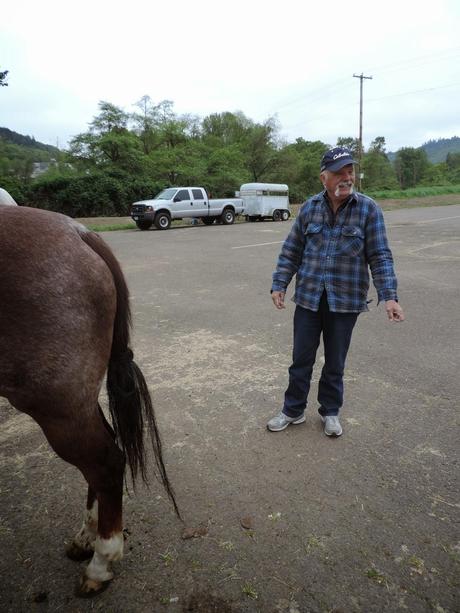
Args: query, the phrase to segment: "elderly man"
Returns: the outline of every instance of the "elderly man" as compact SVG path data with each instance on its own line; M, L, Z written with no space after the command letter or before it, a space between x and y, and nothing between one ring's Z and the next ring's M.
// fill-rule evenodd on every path
M397 297L397 280L394 272L392 255L388 246L383 216L380 208L371 198L354 191L355 174L353 157L350 150L344 147L336 147L326 152L322 159L320 178L325 190L304 203L282 248L273 277L271 295L276 309L283 309L286 290L292 278L296 274L293 357L282 411L267 423L268 429L275 432L283 430L290 424L296 425L305 422L305 412L314 362L322 333L325 359L318 388L319 413L324 424L324 433L329 436L341 436L342 430L338 416L343 403L343 373L353 329L360 312L366 311L370 269L379 302L383 301L389 320L395 322L404 321L404 314Z

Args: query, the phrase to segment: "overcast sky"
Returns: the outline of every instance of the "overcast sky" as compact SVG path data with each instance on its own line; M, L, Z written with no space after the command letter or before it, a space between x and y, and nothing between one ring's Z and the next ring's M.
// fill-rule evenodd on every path
M276 115L282 136L291 143L298 137L334 144L339 136L359 136L359 80L353 73L373 77L364 81L363 141L366 148L376 136L384 136L390 152L404 146L416 147L433 138L460 136L460 2L456 0L417 1L411 0L357 0L353 2L292 0L233 0L227 3L216 0L171 0L157 3L150 0L132 0L123 3L81 0L71 3L60 0L16 0L2 6L0 29L0 71L9 70L9 86L0 88L0 126L64 148L71 137L86 130L103 99L132 112L141 96L148 94L155 103L165 99L173 100L175 113L200 115L238 110L259 123Z

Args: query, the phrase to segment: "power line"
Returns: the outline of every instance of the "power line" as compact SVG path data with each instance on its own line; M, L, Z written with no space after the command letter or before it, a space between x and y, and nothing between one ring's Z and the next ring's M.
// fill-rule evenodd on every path
M378 98L370 99L367 101L370 102L379 101L384 99L403 96L427 92L436 91L436 90L455 86L460 85L460 82L448 84L419 90L414 90L412 91L389 95Z
M319 100L320 101L326 96L344 89L344 85L348 86L348 78L346 79L342 79L314 90L309 93L300 95L286 100L286 98L284 103L276 105L276 111L300 103L310 102L310 104Z
M393 72L414 66L418 64L424 65L428 63L444 60L460 55L460 47L454 47L435 53L431 53L413 57L397 62L386 64L371 68L368 72L378 73ZM348 78L335 81L327 85L322 86L307 93L292 98L288 98L283 102L273 107L273 112L277 112L290 106L305 102L312 103L323 100L327 96L338 92L348 88Z
M455 47L441 51L435 54L431 53L407 59L397 62L370 68L369 71L380 74L386 72L397 71L408 67L412 67L420 63L424 65L431 62L437 62L442 59L444 60L449 59L449 57L457 57L460 53L460 47ZM447 57L441 57L446 55Z
M448 84L420 90L416 90L394 94L377 98L366 99L367 103L383 100L389 98L396 97L400 97L414 94L418 93L431 92L441 89L451 87L455 87L460 85L460 81L455 83ZM330 116L329 113L325 114L312 116L309 118L298 122L285 124L285 127L291 129L324 119ZM341 105L341 109L349 109L355 107L351 103L346 105Z

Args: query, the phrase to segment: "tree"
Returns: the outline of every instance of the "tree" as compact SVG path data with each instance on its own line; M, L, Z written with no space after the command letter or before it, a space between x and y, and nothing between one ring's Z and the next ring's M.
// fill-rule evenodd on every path
M114 131L121 131L126 129L128 124L129 116L124 110L106 101L100 101L98 105L100 112L93 120L90 124L90 131L97 134L105 134Z
M270 181L281 183L287 183L289 187L291 201L297 203L305 201L307 197L321 191L321 183L319 179L320 167L320 162L323 155L329 146L320 141L308 141L302 138L298 138L295 143L284 145L277 153L273 167L268 177Z
M368 152L376 153L384 155L386 154L386 150L385 152L386 146L385 137L381 136L377 136L371 143Z
M219 143L219 146L224 145L241 144L247 133L253 125L253 122L246 117L242 112L233 113L229 112L225 112L220 114L212 114L202 120L202 138L208 142Z
M359 139L351 137L339 137L335 146L346 147L350 149L355 160L358 161L359 157L360 147L359 143Z
M267 177L269 172L273 167L276 156L276 139L278 131L278 126L275 118L269 118L262 124L254 124L247 129L242 141L242 150L245 156L247 166L252 175L253 181L257 182L262 181Z
M225 197L234 196L234 192L242 184L250 181L251 176L245 164L244 154L236 143L228 146L216 148L208 148L204 158L206 161L206 166L203 183L212 197Z
M134 113L130 116L135 125L135 130L142 142L144 154L148 155L155 145L155 132L157 120L157 114L156 107L154 106L150 97L145 94L135 105L140 109L141 113Z
M7 70L5 71L0 71L0 86L8 86L8 83L6 82L9 71Z
M460 153L448 153L446 158L447 174L449 180L453 183L460 183Z
M423 178L429 164L426 152L420 148L405 147L397 151L394 165L399 184L402 190L404 189L416 186Z
M379 136L373 140L367 152L363 157L362 167L364 175L364 184L367 189L395 189L398 185L394 169L386 154L385 149L386 145L384 136Z
M442 162L435 164L429 164L426 170L425 170L422 182L423 185L427 185L438 186L447 184L449 181L449 177L448 168L446 162Z
M142 162L141 142L135 134L128 130L129 115L122 109L108 102L102 101L99 104L100 113L91 121L89 132L78 135L71 140L69 146L69 151L72 158L76 158L80 163L87 167L96 166L104 166L115 167L130 172L137 172L141 170Z

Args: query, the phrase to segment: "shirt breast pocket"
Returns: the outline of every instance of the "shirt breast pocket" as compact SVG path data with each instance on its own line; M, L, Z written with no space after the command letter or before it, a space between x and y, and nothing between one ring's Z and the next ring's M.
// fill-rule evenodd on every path
M364 249L364 238L365 238L363 230L358 226L343 226L342 228L338 247L340 255L355 257L360 255Z
M323 229L323 225L324 224L309 222L305 231L306 243L306 251L310 252L316 252L320 250L322 245L323 239L322 231Z

